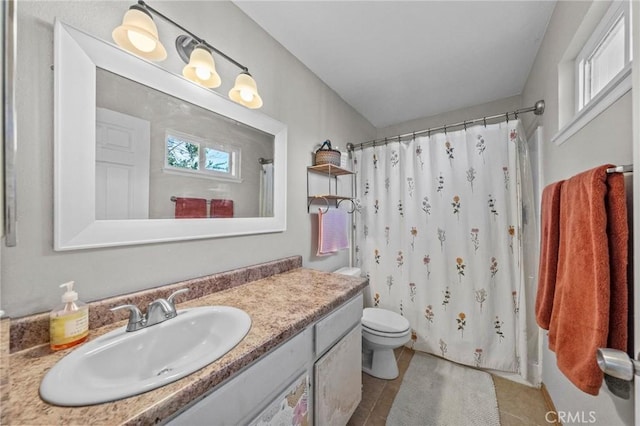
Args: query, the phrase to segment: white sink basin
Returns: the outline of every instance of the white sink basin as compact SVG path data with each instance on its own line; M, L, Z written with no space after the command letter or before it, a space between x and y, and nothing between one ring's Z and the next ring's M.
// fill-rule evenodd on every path
M79 347L60 360L45 376L40 385L40 394L43 400L53 404L67 406L81 406L107 402L139 394L165 385L193 373L221 357L242 340L251 327L251 319L247 313L239 309L226 306L209 306L178 311L177 317L138 331L126 332L124 327L108 333Z

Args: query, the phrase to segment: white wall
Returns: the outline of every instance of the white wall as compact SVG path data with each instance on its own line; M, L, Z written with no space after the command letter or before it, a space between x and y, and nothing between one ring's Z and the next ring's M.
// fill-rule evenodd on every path
M546 34L523 92L523 104L528 105L543 97L546 103L546 113L540 117L526 116L525 120L532 126L534 119L544 126L544 140L541 149L542 186L574 175L588 169L605 163L622 164L632 164L632 136L631 95L628 93L571 138L557 147L550 139L559 130L558 67L564 53L575 37L579 37L578 30L592 3L559 1L555 9ZM594 411L597 423L602 425L633 424L633 409L631 404L613 396L604 387L597 397L581 392L566 379L556 366L555 354L549 350L545 332L543 352L543 380L558 410L568 413L584 413L587 420L589 411Z
M53 21L56 16L71 25L105 40L111 41L111 34L132 2L114 1L70 1L66 2L36 1L20 1L18 7L18 68L20 72L17 85L19 151L18 162L18 245L14 248L3 248L1 258L2 308L13 317L47 311L60 300L59 283L74 279L82 300L90 301L292 255L302 255L305 266L323 270L333 270L348 263L348 252L324 258L316 258L311 235L313 217L306 212L306 166L311 164L311 152L314 146L328 138L342 147L349 141L360 141L375 137L375 129L288 52L230 2L157 1L153 6L248 67L255 78L264 101L263 112L288 125L287 210L287 231L283 233L67 252L53 252L53 71ZM179 75L183 65L173 49L176 29L159 20L155 20L170 56L162 65ZM224 84L216 91L227 94L239 70L220 59L216 62Z

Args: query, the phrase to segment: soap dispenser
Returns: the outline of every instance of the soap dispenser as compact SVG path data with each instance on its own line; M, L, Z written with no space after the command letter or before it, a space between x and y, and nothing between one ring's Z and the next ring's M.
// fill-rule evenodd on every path
M78 293L73 290L74 280L60 285L61 288L66 286L66 292L61 296L62 303L54 308L50 314L50 346L52 350L60 350L69 348L84 342L88 337L89 322L88 313L88 305L78 300Z

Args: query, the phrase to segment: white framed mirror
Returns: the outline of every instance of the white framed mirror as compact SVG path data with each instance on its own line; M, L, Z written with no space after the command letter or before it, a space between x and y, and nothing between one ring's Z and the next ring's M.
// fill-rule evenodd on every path
M141 58L56 20L54 32L55 47L54 74L54 249L58 251L277 232L286 230L286 160L287 126L257 111L250 110ZM143 177L142 193L131 190L128 197L136 205L142 205L135 214L122 213L126 208L114 207L113 198L104 196L104 168L100 161L101 120L105 109L112 110L117 104L141 107L141 111L116 111L109 116L136 121L136 129L128 139L138 142L146 137L151 145L142 161L150 171L132 173ZM200 147L203 179L196 182L194 170L176 171L176 162L167 167L169 137L173 148L181 143ZM178 215L177 199L206 200L206 216ZM249 187L251 179L264 173L260 166L270 164L268 189ZM216 202L233 200L231 214L214 215L212 204ZM210 152L218 156L216 166L208 171L204 165ZM114 89L113 82L121 79L129 89ZM234 171L229 179L222 176L227 169ZM129 98L135 87L142 93ZM116 128L125 127L124 122L116 121ZM221 164L219 158L228 158L227 163ZM159 100L159 95L168 96L167 100Z

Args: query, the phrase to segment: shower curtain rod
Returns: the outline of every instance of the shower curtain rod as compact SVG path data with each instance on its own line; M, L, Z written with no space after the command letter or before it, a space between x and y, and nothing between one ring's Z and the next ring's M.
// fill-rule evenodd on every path
M396 140L399 142L402 138L414 137L421 134L435 132L443 130L446 134L447 129L463 126L466 130L467 125L470 125L482 122L486 126L488 120L492 120L500 118L505 118L508 123L509 115L513 115L516 120L519 114L530 112L532 112L536 115L543 115L545 108L545 104L544 100L539 100L531 107L519 109L514 111L480 118L471 120L467 120L452 124L448 124L436 127L395 136L372 140L356 144L350 143L347 144L347 151L353 151L357 148L363 149L364 147L373 146L380 142L386 143L391 140Z

